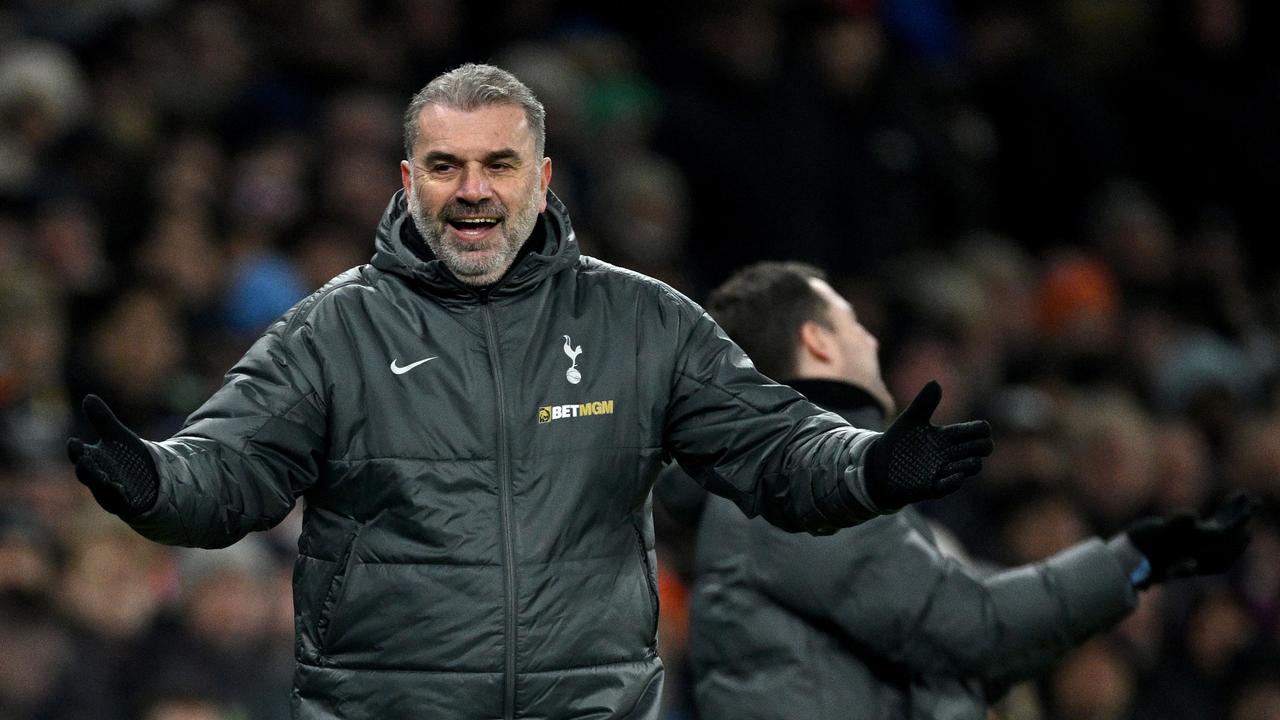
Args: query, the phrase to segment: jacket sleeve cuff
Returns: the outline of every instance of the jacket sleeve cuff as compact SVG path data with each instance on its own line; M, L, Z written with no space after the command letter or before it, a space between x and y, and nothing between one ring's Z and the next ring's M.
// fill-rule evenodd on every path
M182 525L173 493L173 481L167 466L167 458L160 443L142 440L150 455L156 470L158 483L156 501L150 509L124 519L127 524L144 537L164 544L173 545L192 546L191 541Z
M1117 621L1129 612L1136 603L1136 594L1128 579L1128 570L1124 566L1124 560L1095 538L1068 549L1049 559L1046 564L1054 568L1060 579L1065 602L1072 610L1077 641Z
M1151 565L1148 558L1133 545L1127 534L1120 533L1108 541L1107 547L1116 558L1129 579L1131 585L1136 588L1142 588L1147 587L1151 572Z
M881 435L881 433L868 433L850 448L849 464L845 468L839 483L840 495L845 506L854 514L858 515L857 523L878 515L890 514L873 502L867 489L865 475L865 463L866 451L873 440Z

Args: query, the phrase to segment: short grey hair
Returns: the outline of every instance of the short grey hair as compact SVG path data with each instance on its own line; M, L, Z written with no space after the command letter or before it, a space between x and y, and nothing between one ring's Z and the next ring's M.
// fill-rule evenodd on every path
M414 95L404 114L404 145L405 157L411 160L419 132L418 117L425 106L434 105L464 111L470 111L487 106L507 104L520 106L525 114L527 124L534 138L537 158L541 158L545 150L545 109L530 89L509 72L493 65L468 63L438 76Z

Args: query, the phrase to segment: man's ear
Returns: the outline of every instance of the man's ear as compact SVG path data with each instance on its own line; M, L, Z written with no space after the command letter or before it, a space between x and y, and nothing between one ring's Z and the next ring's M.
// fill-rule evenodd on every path
M812 321L805 321L800 328L800 352L823 363L829 363L833 361L834 347L830 336L830 332L819 323Z
M547 202L547 192L552 176L552 163L550 157L543 157L540 172L540 181L541 191L539 194L539 204L538 209L540 213L545 211Z
M407 196L411 191L411 176L412 168L408 160L401 160L400 165L402 180L402 186Z

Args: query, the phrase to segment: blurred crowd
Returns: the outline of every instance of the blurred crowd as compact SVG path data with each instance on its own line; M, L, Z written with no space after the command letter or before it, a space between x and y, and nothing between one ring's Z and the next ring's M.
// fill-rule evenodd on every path
M981 416L993 423L997 450L971 487L925 508L978 565L1034 562L1089 535L1111 535L1146 513L1205 508L1239 488L1263 500L1248 553L1229 574L1152 589L1123 626L1080 647L1046 675L1012 690L995 712L1012 720L1279 719L1280 702L1280 266L1267 259L1280 230L1273 180L1280 163L1280 13L1264 0L1051 0L771 0L624 3L428 0L15 0L0 6L0 720L276 720L288 717L293 638L290 578L300 515L222 551L190 551L152 545L97 508L65 459L65 438L85 432L77 408L85 392L99 393L143 438L167 438L269 322L331 276L370 257L374 225L399 183L401 113L411 94L434 75L464 61L493 61L525 80L546 104L554 190L569 206L584 252L662 278L698 301L734 268L762 258L806 260L824 267L880 341L889 388L903 401L931 377L945 387L939 422ZM669 671L665 720L693 719L685 656L691 532L659 514L663 654Z

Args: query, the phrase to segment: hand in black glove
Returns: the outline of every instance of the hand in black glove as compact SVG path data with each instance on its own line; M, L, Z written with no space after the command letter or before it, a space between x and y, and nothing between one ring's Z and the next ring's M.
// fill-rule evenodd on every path
M1131 543L1145 556L1150 564L1150 572L1147 578L1138 578L1137 587L1142 588L1167 579L1224 572L1241 555L1251 539L1248 523L1253 511L1254 499L1240 492L1221 504L1212 516L1198 518L1190 513L1182 513L1168 517L1149 517L1136 521L1126 531Z
M127 519L140 515L155 506L158 494L159 478L150 455L141 440L118 420L104 402L94 394L84 397L82 409L100 440L93 444L86 444L77 438L70 438L67 446L70 459L75 464L77 479L90 489L98 503L106 510Z
M866 487L871 499L884 512L894 511L912 502L944 496L959 488L966 478L977 473L981 467L981 458L990 455L993 449L990 425L984 420L941 426L931 424L930 419L941 398L941 386L935 381L929 381L908 407L868 449L865 466Z

